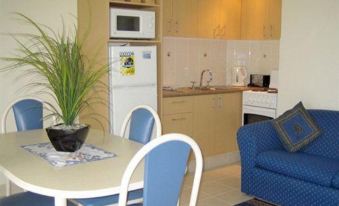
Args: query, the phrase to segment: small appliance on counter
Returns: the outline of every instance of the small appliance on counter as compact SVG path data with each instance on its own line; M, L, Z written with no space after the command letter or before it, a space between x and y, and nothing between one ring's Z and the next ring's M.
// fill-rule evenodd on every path
M255 74L251 74L250 77L250 84L249 82L248 86L253 87L263 87L268 88L270 84L270 75Z
M232 86L243 86L247 85L245 83L247 75L246 67L244 66L235 66L234 68L233 66L232 75Z

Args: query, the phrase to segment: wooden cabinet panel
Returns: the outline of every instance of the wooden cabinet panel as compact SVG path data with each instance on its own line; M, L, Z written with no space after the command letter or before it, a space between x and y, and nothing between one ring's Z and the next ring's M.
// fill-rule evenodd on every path
M164 98L163 101L163 113L164 115L171 114L185 113L192 112L193 104L193 97L173 97L169 98Z
M269 18L269 23L271 26L270 31L271 39L280 39L281 35L281 14L282 4L282 0L270 0L271 2L269 6L269 13L268 20Z
M241 0L219 0L218 13L217 21L218 23L215 34L216 38L227 39L240 39L241 21Z
M174 36L189 37L193 37L197 36L198 30L198 19L197 0L165 0L163 6L164 4L163 15L163 32L164 36Z
M241 21L241 0L164 0L163 15L163 32L164 36L196 37L205 38L232 39L240 39Z
M176 36L188 37L192 37L197 36L198 24L198 19L197 0L174 0L173 8L174 15L176 19L175 23L176 31Z
M199 145L205 157L230 152L238 151L236 140L236 133L241 125L241 115L242 95L239 91L235 93L231 93L195 96L189 97L184 97L164 98L163 104L163 108L166 114L162 117L163 129L163 134L173 132L182 133L191 136Z
M260 40L271 39L280 39L281 17L281 0L242 0L242 18L241 33L242 39L256 39Z
M236 134L241 125L241 93L225 93L227 94L198 96L194 99L193 122L193 138L197 141L203 152L204 156L208 156L237 151Z
M164 0L163 3L163 35L166 36L173 36L175 35L175 31L173 26L174 22L173 7L173 1L175 0Z
M243 0L242 3L242 34L242 39L265 39L266 29L266 24L265 22L267 14L267 1L269 0Z
M204 95L200 96L194 96L193 123L193 137L197 142L202 150L203 156L209 156L213 154L213 150L214 134L214 126L216 111L215 112L216 102L216 95Z
M241 0L221 0L221 5L220 7L225 16L224 24L222 28L223 30L224 28L222 35L222 39L240 39L241 19Z
M214 38L215 36L215 29L216 25L215 18L215 12L217 0L197 0L198 4L198 36L204 38Z
M229 93L218 96L218 110L216 118L215 127L215 132L214 153L219 154L229 152L233 152L238 150L236 136L237 131L241 125L241 108L242 100L241 93Z
M185 134L189 136L192 136L192 113L181 113L183 114L164 115L162 122L163 122L163 134L171 133L175 132L176 133L180 133Z

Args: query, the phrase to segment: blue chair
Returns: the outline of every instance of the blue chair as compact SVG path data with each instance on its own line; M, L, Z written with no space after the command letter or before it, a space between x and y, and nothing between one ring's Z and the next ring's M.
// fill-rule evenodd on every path
M128 127L128 123L130 123L128 138L139 143L144 144L148 143L152 137L153 127L154 129L154 123L156 127L156 137L162 136L161 135L162 131L160 119L157 113L152 107L145 105L141 105L132 109L126 116L123 122L120 134L121 137L126 137L126 131Z
M120 134L121 137L125 137L142 144L146 144L151 140L154 127L155 124L156 128L156 137L160 136L162 131L160 119L157 113L149 106L145 105L141 105L132 109L126 116L123 122ZM80 206L96 206L113 205L118 203L119 195L112 195L110 196L101 197L95 198L79 199L69 200L72 202ZM142 188L139 190L131 191L128 196L129 204L133 204L142 202L143 192ZM126 135L128 127L129 124L129 128L128 135Z
M29 99L21 99L17 100L11 104L6 109L2 118L2 133L6 133L7 123L7 118L10 110L13 110L17 131L23 131L37 129L42 129L43 127L43 104L41 100L31 98Z
M26 99L20 99L16 100L9 105L5 110L4 114L2 118L2 133L6 133L7 125L7 118L10 111L13 110L13 112L17 129L17 131L23 131L37 129L42 129L43 127L43 104L41 100L33 98L28 98ZM6 196L10 195L11 193L11 186L9 181L7 181L6 184Z
M43 105L42 101L37 99L30 98L28 99L20 99L15 101L8 107L6 109L2 119L2 133L6 133L7 124L6 124L9 111L13 110L17 131L23 131L43 128ZM11 182L7 181L6 186L6 195L7 197L0 199L0 206L6 206L10 205L21 206L29 205L32 206L45 206L54 205L54 198L45 196L29 192L24 192L12 195L10 195L10 183Z
M151 141L135 154L126 169L122 179L119 198L119 206L125 206L128 195L128 188L130 179L139 163L145 158L144 186L143 203L144 206L174 206L178 204L181 189L185 174L186 167L191 149L194 154L196 162L195 173L189 206L196 206L202 171L203 167L203 163L201 151L197 143L186 135L178 134L167 134Z

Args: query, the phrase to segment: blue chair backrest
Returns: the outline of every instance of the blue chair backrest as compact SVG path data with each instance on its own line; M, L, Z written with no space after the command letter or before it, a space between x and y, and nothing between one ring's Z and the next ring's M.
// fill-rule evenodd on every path
M129 139L140 143L145 144L149 142L151 138L154 125L154 118L151 112L146 109L142 108L141 108L132 112L130 123Z
M26 99L18 102L13 105L12 107L14 114L17 130L18 131L23 131L28 130L39 129L43 128L43 106L41 102L33 99Z
M144 206L176 206L180 193L185 173L187 163L189 155L191 148L187 143L176 141L172 141L159 146L152 151L146 156L145 161L144 189Z
M321 132L320 136L311 143L305 147L302 151L303 152L310 154L321 156L328 158L339 160L339 111L323 110L308 110L310 114L313 118L316 123L320 128Z

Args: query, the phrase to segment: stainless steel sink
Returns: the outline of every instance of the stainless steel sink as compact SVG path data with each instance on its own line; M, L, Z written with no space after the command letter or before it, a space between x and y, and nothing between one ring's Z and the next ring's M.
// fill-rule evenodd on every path
M193 88L189 87L184 87L178 88L174 91L181 92L192 92L197 91L195 92L204 91L209 91L226 90L230 88L227 86L210 86L208 87L197 87Z

